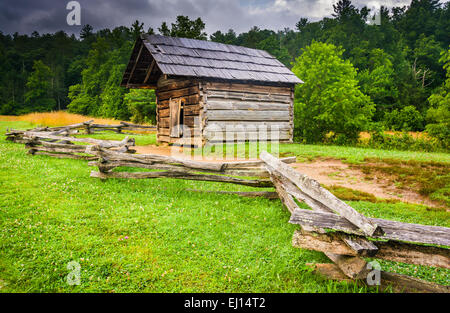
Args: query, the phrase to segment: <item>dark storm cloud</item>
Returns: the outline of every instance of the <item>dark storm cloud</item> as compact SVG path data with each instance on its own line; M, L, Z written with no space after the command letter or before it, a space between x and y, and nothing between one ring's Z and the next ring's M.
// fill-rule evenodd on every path
M287 27L293 28L298 20L302 17L306 17L313 21L331 15L333 0L79 0L81 7L81 24L91 24L95 29L110 28L121 25L130 26L133 21L137 19L145 23L145 28L152 27L156 30L164 20L170 23L174 21L177 15L187 15L192 18L201 17L205 22L209 34L217 30L225 31L231 28L238 32L246 31L253 26L257 26L261 28L280 29ZM69 0L0 0L0 31L7 33L30 33L36 29L39 33L53 32L63 30L69 33L79 34L81 26L69 26L66 22L66 17L69 11L65 8ZM406 0L354 0L355 5L360 7L365 4L369 6L380 3L390 6L400 6L410 2Z

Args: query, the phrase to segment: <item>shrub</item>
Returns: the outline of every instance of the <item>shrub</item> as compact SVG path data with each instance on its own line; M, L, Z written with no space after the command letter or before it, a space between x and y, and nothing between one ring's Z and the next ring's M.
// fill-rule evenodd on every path
M392 130L413 131L418 131L423 130L423 117L421 113L413 106L406 106L399 111L396 109L390 112L386 112L384 117L384 121L387 128Z
M129 93L124 96L124 101L132 115L131 120L136 123L143 123L156 124L156 98L154 90L146 89L131 89Z
M370 132L370 139L364 143L360 142L358 146L374 148L376 149L393 150L399 150L422 151L431 152L446 151L446 148L442 146L440 142L433 138L420 138L422 137L415 138L410 135L405 130L401 135L393 134L387 134L379 130Z

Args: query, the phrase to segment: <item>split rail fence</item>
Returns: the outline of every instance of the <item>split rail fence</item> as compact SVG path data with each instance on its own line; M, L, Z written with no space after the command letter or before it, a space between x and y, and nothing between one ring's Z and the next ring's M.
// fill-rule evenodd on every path
M112 131L116 133L129 132L151 132L156 131L157 127L153 125L140 125L121 121L118 125L99 124L93 123L93 120L64 126L52 127L40 127L28 130L34 132L51 132L56 135L61 134L67 134L65 135L81 133L82 130L86 134L98 133L99 132ZM11 137L14 132L21 132L19 131L12 131Z
M99 171L92 171L90 176L103 179L112 178L159 178L163 177L231 183L256 187L274 187L277 195L292 215L289 222L302 227L294 233L292 244L295 247L323 252L334 263L310 265L318 272L331 279L340 280L353 280L363 284L367 283L366 278L373 270L365 258L375 258L406 263L445 268L450 268L450 228L405 223L381 219L369 218L358 212L324 188L316 181L295 170L287 164L295 162L295 158L278 159L266 152L262 152L259 161L218 162L203 162L181 159L158 155L129 155L92 145L90 152L98 157L97 161L89 162L89 166L97 166ZM392 286L395 291L450 292L450 288L404 275L380 271L380 287ZM274 192L264 191L260 192L226 192L250 197L259 196L274 198ZM123 172L114 172L117 167L141 168L163 171ZM306 203L312 210L301 209L296 201Z
M292 243L294 247L322 252L334 263L318 264L311 264L315 271L333 280L355 281L360 284L367 284L367 277L374 273L367 259L381 259L412 264L450 269L450 228L407 223L367 217L358 212L324 188L316 181L293 169L288 163L295 162L295 157L279 159L266 152L260 153L260 160L231 162L203 162L160 155L144 154L130 154L129 146L134 146L134 140L126 138L122 141L114 141L68 137L75 128L66 128L56 129L44 129L40 131L12 131L6 134L9 140L25 143L31 154L44 153L51 156L66 157L81 153L88 155L89 165L98 167L98 171L92 171L90 176L102 179L113 178L138 179L167 177L171 178L229 183L257 187L274 187L276 191L234 192L226 192L250 197L261 196L269 198L278 197L291 214L289 222L301 226L294 232ZM380 288L390 286L397 291L414 292L450 292L450 287L391 272L379 271ZM127 172L122 168L139 168L157 171ZM297 204L302 202L313 210L303 209ZM88 143L86 145L75 145L74 142ZM123 169L119 172L113 170L119 167Z
M137 152L129 147L136 145L134 138L129 138L128 136L121 141L109 140L103 140L91 138L77 138L70 135L78 134L77 128L87 123L81 123L62 127L46 128L37 128L25 131L21 130L8 130L6 134L6 140L24 144L29 154L36 155L46 155L59 158L83 159L92 160L96 159L96 155L90 155L87 150L90 145L95 145L103 148L126 153L133 153Z

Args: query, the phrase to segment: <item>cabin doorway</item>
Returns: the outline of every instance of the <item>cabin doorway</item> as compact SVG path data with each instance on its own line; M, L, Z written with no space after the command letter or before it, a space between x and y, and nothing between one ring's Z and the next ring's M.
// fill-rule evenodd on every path
M170 117L169 121L170 137L175 138L180 138L182 135L182 126L184 122L184 101L181 99L170 99L169 106L169 111Z

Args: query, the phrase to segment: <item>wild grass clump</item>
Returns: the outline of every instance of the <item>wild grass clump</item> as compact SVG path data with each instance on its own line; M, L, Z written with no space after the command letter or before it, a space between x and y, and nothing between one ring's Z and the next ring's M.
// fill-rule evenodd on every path
M407 132L397 133L375 132L371 132L369 140L360 140L357 146L374 148L379 149L416 151L435 152L447 152L448 148L435 138L427 136L424 132L423 134L414 136Z
M364 163L351 165L358 168L369 178L380 174L388 178L399 188L407 189L407 188L415 190L420 194L429 198L450 206L450 167L448 163L435 161L402 160L388 159L366 158Z
M79 123L91 120L94 120L95 123L106 124L117 124L120 122L113 119L99 118L70 113L63 111L56 111L52 112L31 113L27 114L18 116L0 116L0 119L4 121L26 121L36 125L43 126L61 126Z

